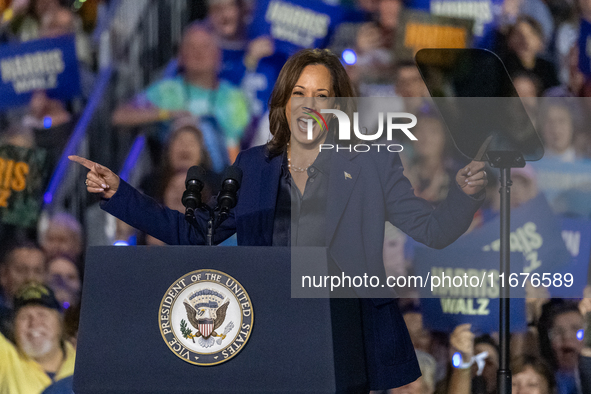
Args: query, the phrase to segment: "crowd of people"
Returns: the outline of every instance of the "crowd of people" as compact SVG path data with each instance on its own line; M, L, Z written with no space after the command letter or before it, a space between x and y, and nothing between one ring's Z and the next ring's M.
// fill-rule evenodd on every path
M147 175L135 186L166 206L184 212L181 202L187 170L197 164L208 171L204 200L216 195L220 186L220 173L244 149L270 141L268 103L273 85L285 61L291 54L271 36L251 36L251 27L262 22L255 18L258 0L208 0L206 17L185 27L172 75L166 75L117 105L110 119L114 133L124 133L156 123L155 148ZM0 225L0 392L39 393L59 380L72 375L86 245L123 240L128 243L160 245L164 242L136 231L121 221L108 221L104 228L108 236L92 238L97 231L83 228L82 219L60 211L43 213L34 230L18 231L18 225ZM475 34L473 46L493 50L502 59L520 97L543 142L547 159L570 166L568 172L584 171L591 157L591 100L591 77L580 69L578 38L580 23L591 23L591 0L506 0L494 3L495 11L486 31ZM418 141L403 144L402 161L416 194L436 205L445 199L455 173L467 162L455 148L444 123L429 100L428 91L413 60L399 56L400 28L406 10L437 10L416 0L341 0L342 19L328 31L322 44L340 55L345 48L354 52L356 61L343 61L359 97L381 96L404 99L403 110L416 114L419 122L413 131ZM591 394L591 344L578 335L591 320L591 287L577 299L556 299L544 294L526 299L528 330L511 335L511 363L514 393L565 394ZM418 381L391 392L420 394L445 393L496 393L499 358L498 335L494 332L476 336L469 324L458 325L452 333L437 332L424 327L421 300L412 292L400 302L423 375ZM94 81L95 53L88 37L93 25L84 12L74 12L70 2L58 0L0 0L0 42L12 43L71 34L75 35L83 98L88 98ZM78 119L74 104L55 99L43 91L35 91L28 106L8 110L0 115L0 146L11 145L25 149L40 148L47 150L47 168L53 171ZM537 176L545 170L530 164L513 172L512 207L516 209L552 187L547 178ZM384 241L384 261L387 275L406 275L413 269L405 234L390 225ZM498 183L489 180L486 203L473 220L473 230L499 214ZM574 208L560 199L549 203L557 214L575 214L589 221L591 210ZM485 353L477 362L452 366L452 354L459 353L465 362Z

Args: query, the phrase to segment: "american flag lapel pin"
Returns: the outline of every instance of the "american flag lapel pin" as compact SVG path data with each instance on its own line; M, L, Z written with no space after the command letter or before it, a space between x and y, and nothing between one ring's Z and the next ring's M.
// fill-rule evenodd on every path
M345 179L351 179L352 181L352 176L348 173L345 171L344 173Z

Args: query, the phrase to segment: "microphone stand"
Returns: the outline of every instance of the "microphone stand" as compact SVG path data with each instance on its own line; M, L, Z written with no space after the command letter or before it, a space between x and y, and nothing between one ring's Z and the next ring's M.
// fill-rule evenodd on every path
M213 224L215 219L215 214L214 210L208 204L202 203L196 208L208 213L209 215L207 232L206 239L206 246L213 246L213 240L214 228ZM188 208L187 208L185 212L185 218L189 223L195 227L199 227L194 213L196 211Z
M207 224L206 245L209 246L213 246L213 238L215 230L220 226L223 221L227 219L228 215L226 214L222 215L221 216L217 206L213 210L208 204L202 203L196 208L208 213L209 217ZM194 210L186 209L185 214L185 219L194 226L197 227L197 221L195 217Z
M186 206L185 215L185 219L195 227L199 227L195 215L195 210L198 209L208 213L209 217L207 224L206 245L213 246L214 231L229 217L229 212L236 204L236 193L239 188L242 177L242 172L239 168L230 166L226 170L227 177L222 185L222 189L218 194L216 206L213 208L201 201L201 193L202 185L195 190L195 185L189 190L189 180L186 181L187 185L187 190L183 193L182 203Z
M204 209L209 212L209 216L207 232L207 246L213 246L213 239L214 229L213 225L215 217L215 213L213 209L207 205L206 204L202 204Z

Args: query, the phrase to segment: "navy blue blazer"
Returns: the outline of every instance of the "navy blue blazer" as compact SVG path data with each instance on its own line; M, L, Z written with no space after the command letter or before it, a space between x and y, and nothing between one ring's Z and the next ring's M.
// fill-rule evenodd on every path
M339 151L332 155L329 182L326 224L326 244L332 258L344 273L384 274L382 251L385 221L389 221L417 241L434 248L442 248L450 244L467 230L484 197L476 199L465 194L454 181L448 196L435 210L429 202L415 196L410 183L403 173L403 168L398 154L389 152L371 153L354 153ZM235 164L243 170L243 179L237 203L230 217L217 230L214 240L216 245L236 232L238 245L259 246L272 246L274 217L281 170L281 155L270 158L266 146L258 146L240 153ZM195 227L189 224L181 213L165 208L140 193L122 181L118 190L110 200L101 203L103 209L133 226L171 245L197 245L206 243L206 220L199 221L203 225Z
M430 203L415 196L410 183L403 173L403 168L398 153L354 153L341 150L332 154L329 179L326 224L326 243L330 256L344 273L351 276L361 274L384 276L384 268L382 255L385 224L387 220L419 242L434 248L443 248L454 241L467 230L484 197L476 199L465 194L456 183L451 187L447 198L434 209ZM214 241L216 245L236 232L238 245L272 246L275 208L281 171L282 156L269 157L267 146L258 146L240 153L235 164L243 170L243 178L237 204L230 217L218 228ZM371 389L384 389L396 387L412 382L421 375L408 333L401 315L394 303L387 299L376 299L365 303L364 320L365 342ZM200 220L200 226L191 226L181 213L165 208L122 181L112 199L100 203L103 209L131 225L171 245L206 243L206 219ZM357 288L360 297L367 296L364 288Z

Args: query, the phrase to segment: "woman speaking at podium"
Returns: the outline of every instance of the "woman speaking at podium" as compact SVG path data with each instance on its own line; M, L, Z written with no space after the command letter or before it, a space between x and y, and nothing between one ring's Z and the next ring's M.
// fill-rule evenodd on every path
M237 232L238 245L259 246L323 246L328 248L332 269L348 275L362 273L384 277L382 254L385 221L389 221L415 239L431 247L442 248L453 242L467 230L475 213L484 198L483 191L487 181L483 163L473 162L459 171L446 199L435 209L427 202L415 196L408 180L403 175L403 168L397 153L358 153L346 150L319 150L320 143L335 144L338 119L326 114L327 128L315 122L310 140L307 127L311 114L329 106L338 98L355 97L352 85L338 57L327 50L311 49L298 52L287 61L279 75L270 100L270 127L273 138L268 144L241 152L234 163L244 171L237 204L230 216L216 231L213 241L216 245ZM206 244L207 217L198 217L197 225L190 225L181 213L163 207L137 191L107 168L78 156L71 156L71 160L78 162L89 169L86 182L88 192L101 194L103 209L133 226L171 245ZM402 386L419 378L420 371L407 329L395 302L391 299L362 299L361 303L364 343L369 382L371 390L382 390ZM361 288L357 295L368 297Z

